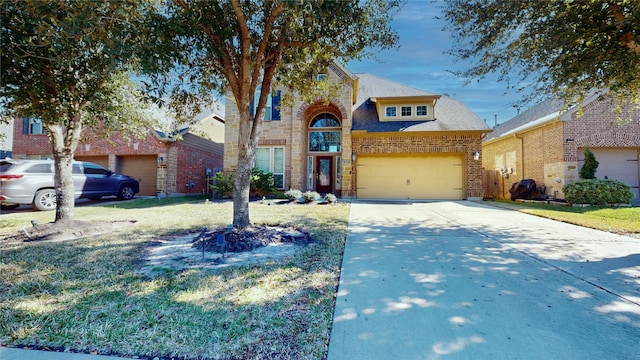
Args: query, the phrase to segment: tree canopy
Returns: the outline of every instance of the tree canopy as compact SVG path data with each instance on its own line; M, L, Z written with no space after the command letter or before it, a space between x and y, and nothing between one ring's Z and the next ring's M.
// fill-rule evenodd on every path
M625 0L585 0L581 1L559 0L450 0L442 4L445 19L450 23L446 28L453 38L451 54L461 62L467 62L471 64L467 69L456 73L471 81L498 72L500 80L508 83L510 88L522 91L526 100L554 95L565 100L567 104L582 99L593 89L599 89L622 101L630 100L640 103L640 2Z
M158 44L150 48L149 56L143 58L143 62L153 68L157 63L155 55L159 53L159 44L163 44L161 53L170 56L170 60L161 61L164 65L172 64L171 70L162 77L155 77L154 88L159 94L172 93L172 104L186 111L193 111L216 92L229 93L239 111L239 138L226 140L239 143L238 167L234 175L234 188L233 192L234 210L233 222L236 227L249 226L249 181L261 130L268 93L276 86L288 86L301 95L317 94L316 74L334 60L344 61L371 55L367 50L393 47L398 37L389 25L391 12L399 6L399 0L300 1L252 0L200 1L174 0L166 2L166 7L153 19L149 27L158 29L153 41ZM249 108L257 88L261 89L255 112Z
M56 221L73 219L74 211L73 184L71 176L71 162L83 129L91 127L94 133L107 134L117 132L122 135L128 131L141 129L147 118L138 99L138 94L129 79L129 71L134 69L135 54L142 40L138 35L148 2L138 0L100 1L77 1L0 0L1 23L0 86L0 109L5 115L37 117L41 120L51 143L56 167L55 181L57 202Z

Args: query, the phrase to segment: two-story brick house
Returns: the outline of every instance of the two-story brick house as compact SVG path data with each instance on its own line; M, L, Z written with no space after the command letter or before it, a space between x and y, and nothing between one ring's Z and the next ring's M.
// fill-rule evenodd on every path
M628 107L619 115L616 109L617 105L615 101L607 98L602 98L595 92L586 98L581 107L575 105L567 111L563 111L563 102L550 99L542 102L506 122L499 125L483 140L483 165L486 169L498 171L501 175L498 181L498 198L508 198L510 185L522 179L534 179L538 185L545 185L548 196L563 199L562 187L566 184L579 179L579 172L584 160L584 150L587 146L599 162L596 177L614 179L627 183L636 196L635 203L639 200L640 170L639 166L640 152L640 110ZM578 116L581 108L582 115Z
M322 193L332 193L339 196L372 199L462 199L482 197L481 139L490 129L471 111L459 101L443 95L438 95L367 74L354 74L338 63L333 63L325 72L318 75L323 79L340 85L340 92L327 102L322 99L308 104L296 98L292 106L278 106L283 90L272 92L256 158L256 167L274 173L278 189L312 190ZM238 111L231 98L227 98L224 163L225 172L233 172L237 167Z
M191 194L211 193L210 186L214 172L222 170L224 145L224 119L218 114L209 112L198 118L196 124L179 130L179 137L174 134L170 135L158 130L150 129L144 138L126 141L117 136L107 139L92 137L90 128L83 132L83 138L73 157L77 160L94 162L114 171L134 177L140 181L140 196ZM43 127L39 120L25 116L14 120L13 137L13 158L19 159L52 158L52 149Z

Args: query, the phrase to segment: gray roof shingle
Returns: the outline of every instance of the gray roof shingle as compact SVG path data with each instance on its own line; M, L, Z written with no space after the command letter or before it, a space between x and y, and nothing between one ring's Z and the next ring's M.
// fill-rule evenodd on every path
M488 126L474 113L460 101L443 95L437 101L434 112L436 120L426 121L379 121L375 105L369 98L384 97L411 96L437 95L436 94L408 86L368 74L355 74L358 78L358 94L353 113L353 123L352 130L365 130L369 132L420 131L454 131L477 130L489 130Z
M550 98L537 104L513 118L494 127L493 132L488 135L483 141L484 142L497 138L510 131L518 128L541 118L559 111L563 109L563 101Z

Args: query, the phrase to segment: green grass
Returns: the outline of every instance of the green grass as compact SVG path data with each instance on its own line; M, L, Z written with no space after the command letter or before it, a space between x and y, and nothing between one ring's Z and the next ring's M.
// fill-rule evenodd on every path
M600 207L596 206L586 207L577 207L556 205L550 204L499 201L495 203L498 206L505 206L522 212L555 220L587 227L610 232L626 234L640 234L640 207Z
M347 224L349 207L343 204L332 206L306 205L267 205L256 203L249 205L253 223L288 224L308 230L316 241L297 254L280 260L222 270L191 269L182 272L166 269L160 277L145 277L138 271L145 244L160 237L224 225L232 221L232 205L228 202L220 203L191 198L171 198L128 201L76 208L76 219L84 221L136 221L105 235L64 241L41 241L23 242L10 239L12 235L33 218L42 223L54 220L52 212L3 214L0 223L0 345L31 346L77 351L129 355L171 357L190 359L318 359L325 355Z

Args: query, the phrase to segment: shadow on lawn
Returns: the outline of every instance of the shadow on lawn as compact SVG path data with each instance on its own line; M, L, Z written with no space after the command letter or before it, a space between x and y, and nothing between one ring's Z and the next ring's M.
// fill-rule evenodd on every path
M217 271L187 270L182 272L168 271L156 278L148 278L137 273L136 263L140 248L150 239L132 234L117 242L113 236L103 236L88 244L81 241L51 242L45 241L18 244L11 249L2 248L2 268L14 269L0 284L0 345L21 346L62 351L76 351L115 355L135 355L142 358L217 359L270 359L321 358L325 352L332 311L346 223L342 220L322 221L295 214L288 219L292 223L305 224L312 235L319 237L314 244L298 255L278 261Z

